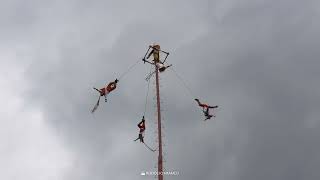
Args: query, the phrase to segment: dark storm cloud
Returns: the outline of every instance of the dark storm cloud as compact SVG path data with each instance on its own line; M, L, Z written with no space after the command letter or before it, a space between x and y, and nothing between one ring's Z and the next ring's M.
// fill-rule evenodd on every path
M27 44L31 50L34 61L30 63L26 75L32 87L26 95L31 105L40 105L43 109L50 127L54 128L64 144L75 154L76 160L64 179L142 179L138 172L145 170L155 170L156 156L131 140L137 135L136 125L143 112L146 83L144 79L150 67L140 64L120 81L118 89L110 95L108 103L102 103L93 117L89 112L97 98L91 86L99 86L118 77L131 65L142 57L148 44L159 41L163 48L171 52L169 59L175 69L185 80L192 90L192 97L173 73L168 71L162 76L166 161L166 170L180 170L180 175L170 179L309 179L317 179L320 175L316 169L320 162L317 153L320 147L316 142L319 137L318 127L319 87L316 80L319 75L318 48L319 14L317 1L280 1L276 3L267 1L216 1L208 2L163 1L156 3L152 1L119 1L109 2L61 1L50 5L34 3L30 10L24 9L6 33L20 37L17 43ZM199 121L202 117L193 100L194 96L221 107L217 112L217 120L205 123ZM147 141L154 147L154 113L152 109L154 103L149 101ZM19 26L21 20L29 25ZM22 31L19 27L24 27L27 31ZM212 7L211 12L206 11Z

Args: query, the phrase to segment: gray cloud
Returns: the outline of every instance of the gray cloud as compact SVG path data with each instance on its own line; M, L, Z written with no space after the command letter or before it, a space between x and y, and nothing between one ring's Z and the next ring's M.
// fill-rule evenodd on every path
M141 63L120 81L118 89L110 95L108 104L103 102L94 116L89 112L97 98L92 86L100 86L120 76L129 66L142 57L148 44L159 41L163 49L170 51L169 61L192 89L192 97L170 70L161 76L164 114L164 127L166 170L179 170L181 175L165 179L263 179L318 179L320 175L317 170L320 160L317 155L320 147L317 143L319 122L319 86L317 82L319 75L318 48L319 14L317 1L280 1L276 2L262 1L226 1L162 1L156 3L152 1L95 1L90 3L83 1L59 1L49 4L43 4L37 1L12 15L12 10L4 13L11 20L4 23L8 27L1 37L11 46L18 49L22 60L17 62L25 65L27 69L25 75L30 88L24 95L29 106L40 106L45 114L47 125L52 128L63 144L75 157L71 167L64 175L65 179L141 179L140 170L155 170L157 156L147 151L142 145L132 142L137 134L136 124L142 116L147 83L144 80L149 68ZM202 116L201 111L197 109L193 95L218 106L216 121L201 122ZM156 146L155 120L152 97L150 97L147 115L148 127L146 141L152 146ZM17 9L22 6L19 2L10 5L10 9Z

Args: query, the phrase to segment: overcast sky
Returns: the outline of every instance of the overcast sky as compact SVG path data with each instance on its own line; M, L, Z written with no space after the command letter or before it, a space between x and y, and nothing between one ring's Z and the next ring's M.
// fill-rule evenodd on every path
M164 166L166 171L179 171L179 176L165 176L165 179L180 180L320 180L320 130L320 87L319 83L320 71L320 3L316 0L280 0L276 1L264 0L135 0L100 1L66 0L47 1L39 0L20 1L16 0L0 0L0 100L0 180L102 180L111 179L128 180L153 179L153 176L139 176L142 171L156 171L157 154L151 152L141 144L133 141L138 135L137 124L143 115L147 88L145 79L151 67L141 62L121 78L116 90L110 94L108 103L101 102L99 108L93 116L90 112L99 95L91 87L100 87L120 76L131 66L142 58L149 44L156 42L165 50L171 52L168 61L187 84L188 89L171 69L161 74L161 94L163 114ZM144 140L152 147L156 147L156 124L154 102L155 84L151 81L146 116L147 129ZM193 98L219 106L214 120L203 122L204 117Z

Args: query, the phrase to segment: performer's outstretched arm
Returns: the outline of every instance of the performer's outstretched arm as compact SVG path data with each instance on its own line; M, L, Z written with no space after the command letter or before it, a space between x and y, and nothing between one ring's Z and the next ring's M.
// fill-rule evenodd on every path
M207 108L218 108L218 106L210 106Z

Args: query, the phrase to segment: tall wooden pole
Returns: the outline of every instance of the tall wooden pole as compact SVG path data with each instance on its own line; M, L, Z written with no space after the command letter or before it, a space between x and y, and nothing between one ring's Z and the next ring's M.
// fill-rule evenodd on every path
M156 82L156 87L157 105L157 109L158 127L158 147L159 151L158 158L158 180L163 180L163 166L162 149L162 143L161 120L161 115L160 98L159 81L159 73L158 68L155 64Z

